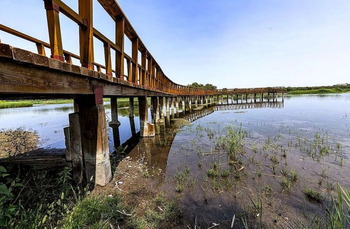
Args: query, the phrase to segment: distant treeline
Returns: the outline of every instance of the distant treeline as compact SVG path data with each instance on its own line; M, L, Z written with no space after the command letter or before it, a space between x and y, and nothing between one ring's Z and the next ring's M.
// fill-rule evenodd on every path
M321 94L336 93L340 93L349 92L350 90L350 84L338 84L340 85L327 86L323 86L303 87L286 87L286 92L289 94Z
M189 87L199 88L208 89L214 90L217 89L217 86L215 86L211 84L208 83L204 85L202 84L200 84L196 82L195 82L191 84L188 84Z

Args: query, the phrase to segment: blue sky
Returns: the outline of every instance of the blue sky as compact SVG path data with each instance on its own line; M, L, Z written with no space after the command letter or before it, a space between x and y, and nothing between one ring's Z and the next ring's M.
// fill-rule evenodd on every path
M273 86L284 86L329 85L340 83L349 83L350 69L350 1L344 0L195 0L120 0L119 3L141 38L168 77L181 84L187 84L192 82L211 83L221 88ZM0 0L0 23L11 27L40 39L48 41L45 11L42 0ZM78 27L65 17L61 16L62 35L65 49L78 53ZM94 26L114 41L114 27L113 22L98 3L94 0ZM8 43L14 46L35 50L34 45L0 32L0 37L3 43ZM103 63L102 43L95 41L96 61ZM77 9L77 1L64 0L72 9Z

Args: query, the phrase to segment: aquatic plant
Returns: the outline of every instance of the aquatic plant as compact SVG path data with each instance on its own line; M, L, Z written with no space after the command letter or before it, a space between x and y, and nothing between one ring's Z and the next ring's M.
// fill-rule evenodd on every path
M178 192L183 192L184 188L187 187L191 186L194 182L194 180L191 180L190 172L190 168L186 165L187 166L183 169L185 170L178 170L175 174L173 178L174 178L175 182L175 190Z
M225 178L229 176L230 172L228 170L225 170L221 171L221 177L224 177Z
M214 177L218 176L218 172L214 169L210 168L209 170L208 168L207 175L210 177Z
M323 201L324 197L318 192L312 189L308 188L307 188L303 190L303 192L310 200L321 203Z
M283 178L281 182L282 190L282 192L290 192L291 188L291 183L289 179L285 178Z
M298 179L298 174L293 168L290 173L290 178L292 182L296 182Z

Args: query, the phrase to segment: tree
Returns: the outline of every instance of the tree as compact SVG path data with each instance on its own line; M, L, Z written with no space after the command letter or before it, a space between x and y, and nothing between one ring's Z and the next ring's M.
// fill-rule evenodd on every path
M204 85L202 84L200 84L196 82L193 83L188 85L190 87L199 88L212 90L216 90L217 88L217 87L213 85L208 83Z

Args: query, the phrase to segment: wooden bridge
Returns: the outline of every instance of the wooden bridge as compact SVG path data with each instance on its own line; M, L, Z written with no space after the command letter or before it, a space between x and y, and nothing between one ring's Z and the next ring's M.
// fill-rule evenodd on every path
M115 39L113 42L93 26L93 8L92 0L79 0L79 12L76 12L60 0L44 0L42 9L46 11L46 18L48 27L49 43L27 35L1 24L0 30L34 43L37 48L37 53L32 52L0 43L0 99L23 99L74 98L74 113L69 115L69 128L65 129L68 158L72 163L74 178L78 183L93 176L96 184L104 185L110 181L112 175L110 167L107 128L103 98L111 98L112 124L118 124L117 105L117 98L124 97L130 98L130 116L133 117L134 97L139 99L140 133L141 137L151 137L156 135L154 125L164 116L164 112L169 112L169 107L175 104L176 110L191 111L192 107L201 104L211 104L225 96L228 102L229 97L248 96L263 99L265 94L272 94L275 101L277 93L284 93L284 88L229 89L215 90L208 90L189 87L175 83L165 74L155 59L148 50L115 0L97 0L114 21L115 25ZM79 55L64 49L61 35L60 14L63 14L79 26ZM104 63L95 63L94 58L94 37L104 44ZM124 50L124 36L132 41L132 56L127 55ZM149 122L147 98L151 98L152 121ZM115 68L112 69L111 49L115 51ZM46 56L45 47L50 49L50 57ZM79 66L72 64L74 58L80 62Z

